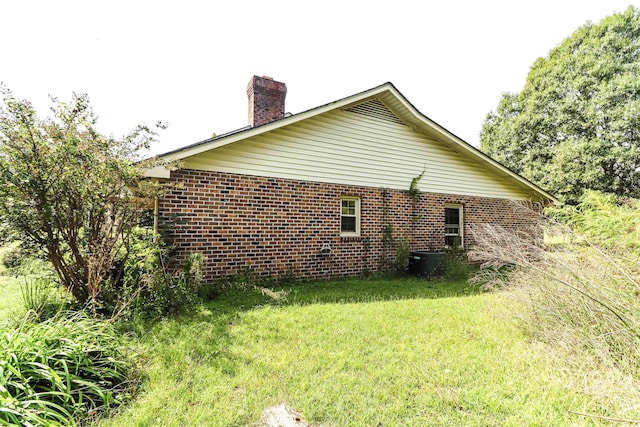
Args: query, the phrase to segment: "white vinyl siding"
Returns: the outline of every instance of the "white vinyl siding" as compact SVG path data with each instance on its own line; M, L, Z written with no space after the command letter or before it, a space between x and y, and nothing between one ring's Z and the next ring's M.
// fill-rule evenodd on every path
M421 191L514 199L527 199L531 196L521 185L505 174L487 170L485 165L474 159L464 157L447 146L413 130L409 127L392 121L347 111L333 110L281 128L186 158L183 162L184 168L343 184L400 189L408 189L413 178L426 170L418 186Z

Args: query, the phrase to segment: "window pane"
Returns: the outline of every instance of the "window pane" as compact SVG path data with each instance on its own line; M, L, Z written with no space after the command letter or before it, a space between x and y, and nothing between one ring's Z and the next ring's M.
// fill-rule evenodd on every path
M347 217L343 216L341 219L341 232L356 232L356 217Z
M445 208L445 224L458 224L460 223L460 219L459 210L458 208Z
M445 234L448 235L459 235L459 226L455 225L451 225L447 224L445 227Z
M345 215L355 215L355 200L342 200L342 214Z
M445 239L445 245L452 247L456 247L461 246L461 240L460 236L446 236Z
M463 233L461 221L462 220L461 213L462 207L445 207L445 245L452 247L457 247L462 246L462 233Z

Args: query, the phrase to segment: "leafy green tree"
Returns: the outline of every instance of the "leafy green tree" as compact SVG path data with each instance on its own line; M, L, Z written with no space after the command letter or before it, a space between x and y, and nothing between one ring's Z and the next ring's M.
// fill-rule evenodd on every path
M586 189L593 189L618 195L640 197L640 11L631 6L624 12L607 17L597 24L589 23L580 28L558 46L550 51L547 57L536 60L530 70L522 92L504 94L496 110L488 115L481 134L481 146L483 150L507 166L568 202L576 202Z
M142 153L157 136L156 130L140 125L121 139L104 136L95 130L96 119L86 94L74 94L69 104L53 99L52 118L39 119L32 105L26 100L16 99L6 87L0 86L3 103L0 107L0 223L6 224L16 231L22 240L41 249L53 266L61 282L80 303L89 304L94 311L100 308L101 287L118 273L117 265L123 265L130 253L132 232L159 188L156 184L144 179L144 169L151 166L147 161L136 162Z

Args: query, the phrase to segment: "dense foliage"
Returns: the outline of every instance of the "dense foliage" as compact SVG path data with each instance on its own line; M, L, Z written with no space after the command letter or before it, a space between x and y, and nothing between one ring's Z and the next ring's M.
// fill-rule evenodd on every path
M130 255L124 265L121 279L117 282L112 282L103 287L103 301L108 311L127 321L175 315L193 310L200 302L211 297L212 286L205 286L203 279L203 271L204 257L199 253L193 253L188 256L181 268L170 271L166 267L169 257L167 248L160 243L153 240L154 236L150 230L138 229L134 234Z
M158 189L152 182L142 180L145 167L149 167L149 163L137 162L141 153L157 135L154 130L141 125L121 139L105 136L96 131L96 117L91 108L87 96L75 94L69 104L54 100L53 118L39 119L33 107L28 101L15 98L7 88L0 87L3 103L0 109L0 222L9 226L25 244L34 246L45 253L62 283L79 303L88 303L94 311L100 308L101 289L105 282L119 280L120 271L113 266L123 266L130 253L131 235Z
M0 425L15 425L64 426L76 425L77 421L103 412L127 399L131 384L131 364L121 352L122 343L112 325L106 322L88 318L80 313L67 316L60 315L40 323L26 320L16 327L0 326Z
M576 206L565 206L547 209L547 213L556 220L569 225L589 242L611 253L616 254L620 261L631 256L640 261L640 199L617 198L613 195L590 190L584 193L580 199L580 203Z
M537 59L531 68L524 87L520 93L505 93L495 112L489 114L483 127L481 138L482 149L501 162L564 200L576 202L585 189L591 189L632 197L640 196L640 80L640 10L631 7L625 12L609 16L597 24L590 23L580 28L558 46L550 51L547 57Z

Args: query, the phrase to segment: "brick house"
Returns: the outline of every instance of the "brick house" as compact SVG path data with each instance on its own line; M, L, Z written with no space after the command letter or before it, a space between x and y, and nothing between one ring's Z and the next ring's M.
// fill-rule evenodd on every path
M248 87L249 123L247 127L163 154L160 158L181 163L177 170L157 169L149 171L150 176L173 184L170 191L156 202L156 222L167 231L176 248L177 263L194 251L206 255L206 279L234 274L248 267L258 274L276 276L291 274L300 277L319 277L353 275L383 269L392 262L398 242L405 241L412 250L432 250L450 246L468 247L472 243L469 230L474 223L496 223L513 229L532 225L533 216L513 211L513 200L538 202L544 205L554 202L554 197L463 141L422 114L390 83L293 115L285 114L286 85L270 78L253 76Z

